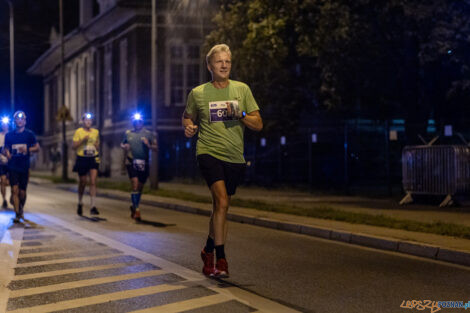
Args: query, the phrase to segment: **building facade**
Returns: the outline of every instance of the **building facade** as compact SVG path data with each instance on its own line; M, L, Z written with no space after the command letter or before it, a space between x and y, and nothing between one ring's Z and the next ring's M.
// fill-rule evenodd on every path
M211 1L193 1L177 0L157 1L157 85L156 116L152 117L151 97L151 0L80 0L80 26L64 37L65 56L64 61L64 87L61 82L61 46L57 36L51 36L51 46L29 69L29 74L42 76L44 87L44 132L40 139L43 148L38 158L36 168L51 169L55 151L60 150L62 139L62 124L56 118L59 109L62 105L61 96L64 89L64 104L70 111L73 121L66 124L66 135L70 150L73 133L80 124L80 118L84 112L91 112L96 116L94 126L101 131L101 157L100 174L108 176L122 175L123 154L119 145L125 130L131 127L130 118L134 112L142 113L148 126L155 125L155 118L159 140L160 178L172 178L175 174L171 160L182 157L181 153L194 156L193 142L184 138L180 123L188 92L195 86L208 79L202 48L204 37L210 30L210 20L215 8ZM69 151L69 170L74 162L73 152ZM176 171L194 171L193 167L186 169L177 166Z

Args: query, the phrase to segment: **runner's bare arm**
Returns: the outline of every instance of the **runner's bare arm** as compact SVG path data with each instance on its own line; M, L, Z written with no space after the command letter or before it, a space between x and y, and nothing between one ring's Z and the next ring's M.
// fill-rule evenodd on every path
M185 112L183 113L182 120L182 124L184 128L185 134L186 137L190 138L194 136L197 132L198 128L198 126L194 124L193 117L193 116Z
M247 114L244 118L239 120L245 125L245 126L254 131L261 131L263 127L263 122L259 112L259 110L256 110Z
M157 141L158 140L154 139L151 141L149 141L149 140L145 138L145 140L143 140L143 142L150 150L157 151L158 147L157 145Z
M36 144L29 148L29 152L31 153L35 153L39 151L40 150L40 146L39 143L36 143Z
M11 154L9 148L5 147L3 153L8 159L11 159Z
M94 144L95 147L98 152L99 149L100 141L99 136Z

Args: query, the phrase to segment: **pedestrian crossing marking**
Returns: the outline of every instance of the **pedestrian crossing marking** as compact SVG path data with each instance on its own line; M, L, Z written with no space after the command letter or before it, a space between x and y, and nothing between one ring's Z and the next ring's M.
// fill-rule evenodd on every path
M94 285L123 281L130 279L140 278L150 276L160 275L166 273L161 270L155 270L153 271L141 272L137 273L106 277L94 279L81 280L77 281L57 284L40 287L31 288L27 289L15 290L11 291L10 297L14 298L17 297L21 297L38 294L52 292L74 288L87 287Z
M54 264L65 261L70 262L88 261L108 258L114 256L118 256L122 255L122 252L118 252L120 253L102 255L94 256L87 256L71 258L61 259L46 261L41 261L28 263L18 264L17 263L16 268L29 267L33 266L48 265Z
M32 255L24 256L20 256L17 261L18 264L31 263L39 262L45 260L60 260L71 259L81 255L91 256L102 255L106 254L107 255L112 254L123 253L114 249L94 249L92 250L78 250L66 252L57 253L49 254L38 256Z
M7 313L28 312L40 313L45 312L78 312L83 310L87 312L112 312L114 308L126 307L125 311L145 313L150 312L181 312L194 309L201 309L213 305L217 307L238 307L238 312L255 312L288 313L297 311L238 288L219 285L199 273L86 229L45 214L32 214L39 223L30 222L31 228L17 231L16 251L15 260L9 264L9 274L12 290L6 291L8 302L5 301L5 295L0 300L0 309L7 308ZM151 264L159 268L129 273L119 270L146 264ZM102 263L111 258L123 258L118 264ZM172 282L157 279L170 275L179 278ZM98 271L108 271L108 276L93 277ZM104 261L98 265L84 263ZM100 255L90 255L96 252Z
M103 270L122 267L129 266L137 264L142 263L141 261L135 261L135 262L111 264L78 268L60 270L44 272L32 274L19 275L15 276L15 280L25 280L39 278L46 278L50 276L62 275L69 274L77 273L81 273L89 271Z
M174 313L181 312L186 310L198 308L206 306L221 303L230 300L230 298L224 295L220 294L215 294L217 295L212 295L195 299L191 299L183 301L146 309L135 311L132 313Z
M118 300L152 294L182 289L187 287L183 285L158 285L139 289L129 290L117 292L96 296L65 301L49 304L27 308L8 311L8 313L42 313L55 311L75 308L87 305L104 303L109 301Z

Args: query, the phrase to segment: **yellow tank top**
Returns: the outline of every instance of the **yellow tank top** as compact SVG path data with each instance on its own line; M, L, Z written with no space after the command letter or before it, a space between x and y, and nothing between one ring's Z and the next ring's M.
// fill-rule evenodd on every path
M98 151L95 146L96 143L99 142L99 130L92 128L88 131L81 127L75 131L73 138L74 142L80 141L88 135L90 137L80 145L76 150L77 155L80 156L93 157L98 156Z

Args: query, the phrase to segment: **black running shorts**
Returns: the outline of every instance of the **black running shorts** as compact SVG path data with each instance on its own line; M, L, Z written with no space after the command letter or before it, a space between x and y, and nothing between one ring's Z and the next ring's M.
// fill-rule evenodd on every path
M230 196L235 194L238 185L243 182L246 167L246 163L236 163L226 162L218 159L208 154L201 154L197 156L198 165L202 175L205 179L207 184L210 188L213 183L220 180L224 180L227 191L227 194Z
M89 157L77 156L76 159L75 166L74 164L73 172L78 172L78 175L81 176L87 175L91 169L95 169L98 170L99 166L98 157Z
M27 188L28 183L29 179L29 171L27 172L22 172L11 170L9 172L9 176L10 184L12 187L18 185L20 190L26 190Z
M8 174L8 165L0 165L0 176L3 176Z
M149 176L150 168L148 160L145 160L145 164L144 168L138 168L133 164L133 160L129 158L128 159L127 165L126 165L129 178L131 179L132 178L137 177L139 182L143 184L145 184Z

